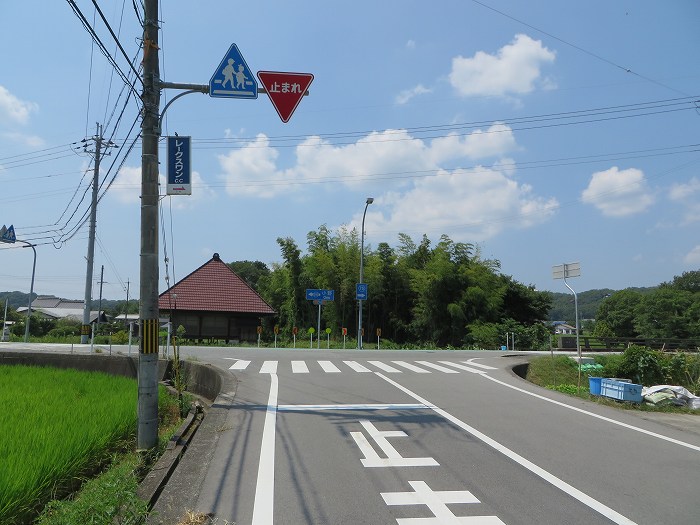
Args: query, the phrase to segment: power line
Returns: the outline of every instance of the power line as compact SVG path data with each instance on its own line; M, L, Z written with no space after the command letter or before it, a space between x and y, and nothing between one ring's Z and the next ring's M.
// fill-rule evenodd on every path
M645 76L627 67L621 65L600 55L537 27L478 0L471 0L475 3L502 16L514 21L547 36L568 46L616 68L621 70L626 73L634 75L644 80L655 84L664 88L687 96L688 94L677 89L666 85L654 79Z

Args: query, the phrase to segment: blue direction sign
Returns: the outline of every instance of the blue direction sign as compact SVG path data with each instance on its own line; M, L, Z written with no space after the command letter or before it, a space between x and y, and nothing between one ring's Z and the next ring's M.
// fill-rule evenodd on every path
M306 300L330 301L334 301L334 290L314 289L306 289Z
M356 286L356 300L367 300L368 296L368 285L365 283L357 283Z
M232 44L228 51L215 71L209 83L209 96L214 97L243 98L254 99L258 97L258 85L255 76L246 63L236 45Z
M187 136L167 136L167 152L168 156L167 173L167 184L166 191L167 195L191 195L191 137Z

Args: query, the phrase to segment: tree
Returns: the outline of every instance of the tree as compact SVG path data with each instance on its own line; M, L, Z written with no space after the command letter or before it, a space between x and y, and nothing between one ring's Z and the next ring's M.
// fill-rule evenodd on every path
M616 292L602 302L596 315L596 320L605 322L611 331L618 337L636 337L639 335L635 325L636 311L642 299L642 294L636 291L629 289Z
M647 338L688 338L694 335L689 329L698 321L688 317L691 308L695 302L694 295L690 292L672 287L661 287L653 293L643 296L635 315L634 326L637 333L641 336Z
M264 263L260 261L251 261L246 260L242 261L236 261L226 264L252 288L258 292L259 283L262 278L267 277L270 273L269 267Z
M683 272L681 276L675 276L670 284L665 282L662 286L670 286L676 289L694 293L700 292L700 270L696 271L691 271Z

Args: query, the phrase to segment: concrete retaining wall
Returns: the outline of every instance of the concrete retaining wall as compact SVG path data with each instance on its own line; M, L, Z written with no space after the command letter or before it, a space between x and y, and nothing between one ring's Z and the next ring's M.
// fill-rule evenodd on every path
M138 356L131 357L123 356L112 356L101 354L86 355L28 352L0 352L0 365L16 365L37 366L74 369L84 371L96 371L110 374L136 378L138 371ZM183 367L187 381L187 390L211 401L215 400L221 390L223 381L220 370L210 365L183 361ZM158 375L159 381L170 378L172 362L164 360L158 360Z

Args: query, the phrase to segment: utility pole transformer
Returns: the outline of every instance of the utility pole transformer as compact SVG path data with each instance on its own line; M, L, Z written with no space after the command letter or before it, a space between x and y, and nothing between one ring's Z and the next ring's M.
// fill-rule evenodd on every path
M144 0L143 52L143 90L142 97L143 109L141 133L142 137L141 230L140 269L140 334L138 384L138 410L137 447L142 450L153 448L158 442L158 340L159 325L158 294L159 269L158 264L158 203L159 199L158 176L158 159L160 86L158 32L158 0Z

